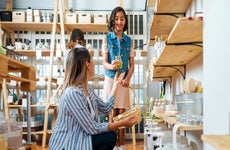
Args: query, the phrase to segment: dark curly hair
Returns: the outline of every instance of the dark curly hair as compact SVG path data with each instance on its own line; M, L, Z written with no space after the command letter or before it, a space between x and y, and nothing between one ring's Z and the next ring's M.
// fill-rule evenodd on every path
M121 11L121 13L122 11L125 17L125 24L123 30L124 31L126 31L128 28L128 21L127 16L124 9L121 7L117 7L113 9L111 14L109 18L108 25L108 29L109 31L113 31L114 30L115 18L116 14Z
M85 46L84 32L83 34L82 30L75 28L74 30L73 28L71 35L69 43L67 45L68 50L69 49L73 49L74 48L76 44L81 44L79 45Z

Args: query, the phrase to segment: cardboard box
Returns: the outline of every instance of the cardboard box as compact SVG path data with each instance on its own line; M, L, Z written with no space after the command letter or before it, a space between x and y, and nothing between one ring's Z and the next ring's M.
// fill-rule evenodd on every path
M14 122L8 122L6 123L1 123L0 126L0 136L3 136L7 138L8 148L11 147L18 147L22 146L22 128L20 123Z

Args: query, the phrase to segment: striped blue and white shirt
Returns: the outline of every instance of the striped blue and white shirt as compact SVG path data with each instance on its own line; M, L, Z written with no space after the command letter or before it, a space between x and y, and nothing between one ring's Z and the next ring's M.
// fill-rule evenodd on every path
M87 101L82 88L80 87L68 87L63 93L61 97L59 106L58 111L58 115L51 137L49 143L49 149L52 150L92 150L92 144L91 135L93 135L108 131L108 123L98 123L98 111L105 113L109 113L113 107L115 99L114 96L110 96L105 103L101 98L97 96L92 87L90 85L89 90L89 98L91 102L93 108L95 112L95 116L93 119L88 106Z

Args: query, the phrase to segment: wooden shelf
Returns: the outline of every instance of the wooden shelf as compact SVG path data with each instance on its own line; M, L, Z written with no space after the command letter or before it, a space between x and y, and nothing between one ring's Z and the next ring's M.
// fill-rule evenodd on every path
M147 6L150 7L154 7L156 3L156 0L148 0L147 3L148 1Z
M186 124L184 125L180 122L176 121L176 117L174 116L169 115L164 113L159 113L161 114L156 114L156 116L160 118L165 122L171 125L180 124L182 124L179 128L180 131L188 131L199 130L203 130L203 126L201 125L192 125Z
M20 23L14 22L1 22L1 25L2 29L8 32L21 31L46 31L51 32L52 30L53 23L35 22L24 22ZM93 24L95 23L87 24L80 24L78 23L72 24L67 23L63 25L66 27L64 27L66 32L69 33L75 28L79 28L80 29L84 32L108 32L107 25L108 24ZM60 23L57 23L57 29L61 29L60 28ZM60 32L59 30L57 31Z
M27 56L36 56L36 51L41 51L43 57L44 56L50 56L50 50L16 50L14 51L20 54L20 55ZM147 56L148 52L147 50L141 50L141 55L142 57ZM99 56L102 56L102 53L100 49L99 52ZM94 56L94 51L90 51L91 55ZM137 52L136 49L134 52L134 53L136 57ZM55 53L54 54L55 56Z
M160 55L157 59L156 64L155 66L162 65L186 65L188 63L197 56L201 53L202 53L203 49L202 47L194 45L166 45L163 49Z
M57 83L57 78L53 78L52 76L51 81L53 83ZM48 77L45 77L45 81L48 81ZM36 81L39 81L39 78L37 78Z
M192 1L193 0L157 0L155 6L155 13L185 13L187 10Z
M9 108L21 108L25 106L22 105L8 105ZM47 107L45 105L41 105L34 104L30 105L30 107Z
M84 32L108 32L108 29L107 24L93 24L95 23L87 24L82 24L78 23L74 24L65 23L64 25L65 27L65 31L68 33L70 33L74 28L78 28L82 30Z
M41 55L44 56L50 56L50 50L16 50L14 51L24 56L36 56L36 51L41 51ZM54 54L55 56L55 53Z
M8 80L13 80L21 82L21 90L24 91L35 91L36 87L36 74L35 67L33 66L28 65L11 58L8 57L4 55L0 54L0 65L1 63L0 74L1 78L10 79ZM15 76L9 73L21 73L21 76Z
M222 150L229 150L230 148L230 135L202 135L201 138L203 141L209 144L215 148L215 149Z
M169 78L169 77L174 75L174 73L175 75L177 71L175 69L168 67L154 67L154 74L153 78L155 79L159 78L158 79L159 82L161 80L162 81L161 79Z
M31 134L43 134L45 132L42 130L40 131L32 131ZM52 134L52 130L47 130L48 135L49 134ZM26 135L27 134L29 133L27 132L22 132L22 134Z
M161 37L159 36L163 35L169 35L177 20L177 18L181 17L185 17L184 16L188 8L192 1L192 0L153 0L148 3L148 7L152 7L152 5L155 5L155 10L151 28L150 31L150 38L149 45L152 46L154 45L154 42L155 36Z
M177 66L184 66L194 59L196 57L203 52L203 48L202 44L203 40L203 22L201 19L197 18L178 18L168 37L166 45L163 48L161 52L154 65L154 74L153 78L158 78L159 81L161 76L163 81L164 79L165 81L165 77L169 77L174 75L177 71L178 70L171 68L173 67L178 69Z
M168 37L167 45L168 44L175 43L199 43L203 42L203 20L202 20L198 18L191 18L193 19L185 18L178 18L173 28Z
M151 39L155 39L155 36L161 37L159 36L163 35L167 35L167 37L170 33L170 32L174 26L177 20L177 17L170 15L154 15L153 22L152 20L152 25L150 31L150 37Z
M33 22L24 22L20 23L14 22L1 22L2 29L8 32L21 31L47 31L51 32L52 30L52 25L54 24L50 23L36 22L37 23Z

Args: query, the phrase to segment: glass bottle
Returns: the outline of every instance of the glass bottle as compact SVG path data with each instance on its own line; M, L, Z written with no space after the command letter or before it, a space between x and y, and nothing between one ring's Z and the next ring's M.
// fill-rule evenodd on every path
M122 60L120 55L114 57L116 58L114 59L119 60L118 64L116 65L116 69L120 70L121 68L122 70Z

